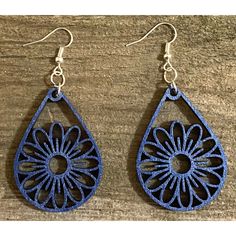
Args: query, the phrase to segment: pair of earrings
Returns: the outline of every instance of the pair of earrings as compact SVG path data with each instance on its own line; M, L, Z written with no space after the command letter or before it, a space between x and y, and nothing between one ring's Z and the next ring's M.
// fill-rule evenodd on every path
M219 141L212 131L203 117L176 85L177 72L171 63L170 47L177 37L177 31L171 23L162 22L153 27L145 36L138 40L126 45L127 46L140 42L159 26L164 25L170 26L174 32L174 36L172 40L166 43L164 59L164 79L169 85L159 103L153 115L144 135L138 152L136 164L137 174L142 187L149 197L164 208L177 211L186 211L198 209L210 203L219 193L225 181L227 169L226 157ZM92 135L86 127L81 117L61 90L65 83L65 78L62 67L64 49L70 46L73 41L73 34L67 28L57 28L40 40L25 45L37 43L42 41L58 30L65 30L70 36L70 41L65 47L60 47L56 59L56 66L51 75L51 81L53 85L49 90L32 119L18 147L14 164L14 173L17 186L24 197L33 205L42 210L53 212L59 212L71 210L80 206L93 196L101 180L102 172L102 162L99 150ZM50 103L62 103L70 109L77 121L74 125L67 127L58 121L54 121L46 126L34 127L43 109ZM155 122L166 101L174 102L183 101L199 121L195 123L190 122L187 124L180 120L166 121L168 128L163 124L156 126ZM64 169L52 169L55 161L64 163ZM177 159L180 165L187 163L184 170L176 169L174 163ZM55 77L59 78L61 82L55 82Z

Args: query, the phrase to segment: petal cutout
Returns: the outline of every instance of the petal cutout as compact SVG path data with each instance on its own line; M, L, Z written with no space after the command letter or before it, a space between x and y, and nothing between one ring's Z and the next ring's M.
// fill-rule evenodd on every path
M172 140L174 140L175 145L173 145L176 152L184 150L186 145L186 137L184 125L179 121L175 121L171 123L170 130L170 134L172 138Z
M207 157L202 156L197 158L194 158L194 162L196 166L197 167L208 168L212 168L217 167L222 168L223 166L223 161L221 156L216 154L212 154Z
M71 152L74 151L75 148L78 147L79 141L81 135L81 131L79 127L77 126L71 126L66 132L64 138L63 136L62 144L64 147L63 152L66 153L68 154L66 155L70 155Z
M92 153L93 150L94 152L94 146L90 139L84 139L84 140L79 142L76 149L74 149L72 153L69 154L69 157L72 159L81 159L85 158Z
M197 153L193 154L195 153L192 154L192 158L201 157L207 158L208 157L215 151L218 145L217 144L216 140L211 137L208 137L204 139L203 138L201 146L204 147L200 149L201 151L196 154Z
M76 169L72 168L72 173L71 171L70 177L74 176L73 177L74 179L79 182L82 187L88 188L92 188L96 183L96 178L88 171L80 169L79 171Z
M190 154L194 152L196 148L201 145L201 141L203 133L202 127L198 124L193 124L192 127L191 125L187 131L186 136L187 141L186 148L188 147L190 140L194 140L192 141L192 145L189 146L189 150L188 151Z
M40 128L37 128L33 129L32 135L34 142L36 145L38 149L38 150L42 151L43 149L43 153L48 156L49 155L53 152L53 147L52 149L53 144L51 142L47 133L44 129Z
M163 128L159 127L158 127L153 130L153 136L155 141L157 145L156 146L160 148L162 152L167 153L169 155L174 152L174 146L175 146L173 137L171 137L169 133Z
M199 187L193 187L193 189L195 193L199 198L203 200L203 201L209 199L207 198L211 197L211 195L209 191L209 190L206 185L201 178L200 178L195 174L193 174L193 179L194 179L198 186Z
M169 159L169 158L172 154L168 151L161 145L160 144L148 141L145 143L144 150L143 148L144 153L148 153L149 155L156 156L160 156L164 158Z
M40 169L44 169L45 168L45 164L44 163L40 163L27 161L23 161L19 162L19 170L22 172L32 172Z
M49 130L49 138L51 142L53 151L56 152L62 152L63 150L62 139L64 136L64 128L60 122L55 121L55 122L52 123ZM60 145L60 149L59 151L59 147Z
M85 169L89 171L93 171L97 169L99 164L99 163L96 157L90 156L88 156L82 159L72 159L72 164L73 168L78 169Z

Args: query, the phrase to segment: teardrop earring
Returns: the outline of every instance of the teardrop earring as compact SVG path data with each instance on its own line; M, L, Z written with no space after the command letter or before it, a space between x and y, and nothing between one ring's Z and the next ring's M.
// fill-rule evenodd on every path
M226 157L219 141L199 111L194 107L190 101L176 85L177 73L176 69L172 66L171 61L170 47L178 35L174 26L170 23L162 22L153 27L145 36L138 40L126 45L127 46L140 42L159 26L164 25L171 27L174 32L174 37L171 41L166 43L164 59L165 63L163 68L164 72L164 79L169 85L164 94L154 113L143 137L137 156L136 165L137 175L143 189L151 199L166 209L177 211L188 211L198 209L210 203L219 193L224 184L227 171ZM167 101L172 102L183 102L197 119L197 123L187 123L181 120L166 120L168 127L163 124L157 125L155 123L164 105Z
M44 40L58 30L64 30L70 35L70 42L65 46L60 46L57 57L55 59L56 65L51 75L51 82L54 88L50 88L35 114L26 130L18 148L14 164L14 174L17 186L26 200L39 209L51 212L60 212L72 210L80 206L93 196L101 179L102 171L102 166L101 157L97 146L91 134L85 125L82 119L68 99L61 90L65 83L65 78L63 70L61 66L63 62L63 56L64 49L70 46L73 41L73 35L68 29L59 27L55 29L43 38L37 41L23 45L24 46L40 42ZM38 119L44 108L50 104L59 103L72 114L76 124L65 126L62 122L56 121L51 121L44 126L35 127Z

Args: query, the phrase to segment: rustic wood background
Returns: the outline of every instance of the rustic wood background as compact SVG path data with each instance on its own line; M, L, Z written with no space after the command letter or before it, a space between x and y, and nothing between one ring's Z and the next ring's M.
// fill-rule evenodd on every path
M43 16L1 16L0 21L0 156L0 220L7 220L236 220L236 215L236 121L236 39L235 16ZM208 206L198 211L181 213L168 211L156 205L145 195L136 178L135 169L135 159L140 142L150 118L166 86L162 78L161 70L164 41L172 36L169 27L161 27L141 43L129 48L123 47L126 43L136 40L157 23L167 21L175 25L178 31L178 37L172 48L173 63L179 74L177 84L198 108L209 123L213 130L220 139L228 157L228 176L226 184L218 198ZM64 92L78 110L95 138L103 157L104 171L102 181L94 197L79 209L70 212L58 214L43 212L30 206L19 193L13 178L13 162L16 149L29 122L49 87L49 76L53 67L55 52L59 43L69 39L64 32L59 32L49 38L46 42L25 48L21 47L23 43L37 40L53 29L61 26L69 28L74 36L74 43L64 51L65 62L63 65L67 79ZM173 111L167 108L166 116Z

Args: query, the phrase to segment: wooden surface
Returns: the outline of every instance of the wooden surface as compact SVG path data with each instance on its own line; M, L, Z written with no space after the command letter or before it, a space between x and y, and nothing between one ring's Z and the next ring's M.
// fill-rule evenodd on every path
M0 121L0 220L7 220L236 220L236 214L236 121L236 39L235 16L206 17L176 16L73 16L69 17L51 16L33 17L9 16L0 18ZM163 42L172 36L168 27L161 27L141 43L129 48L124 47L125 44L139 38L158 22L167 21L175 25L178 31L178 37L171 48L173 64L178 71L178 85L198 108L221 141L228 159L228 175L226 184L218 198L202 210L182 213L168 211L156 205L145 195L136 178L135 165L137 150L150 118L166 86L162 78L162 70ZM17 147L29 122L49 87L49 78L58 44L68 39L65 33L58 32L43 43L25 48L21 47L23 43L39 39L53 29L60 26L68 27L74 35L74 43L64 51L65 62L63 66L67 80L63 91L78 110L95 138L103 157L104 171L102 181L94 197L79 209L70 212L58 214L43 212L32 207L23 199L15 184L13 176L13 161ZM171 112L178 112L170 107L165 111L166 119Z

